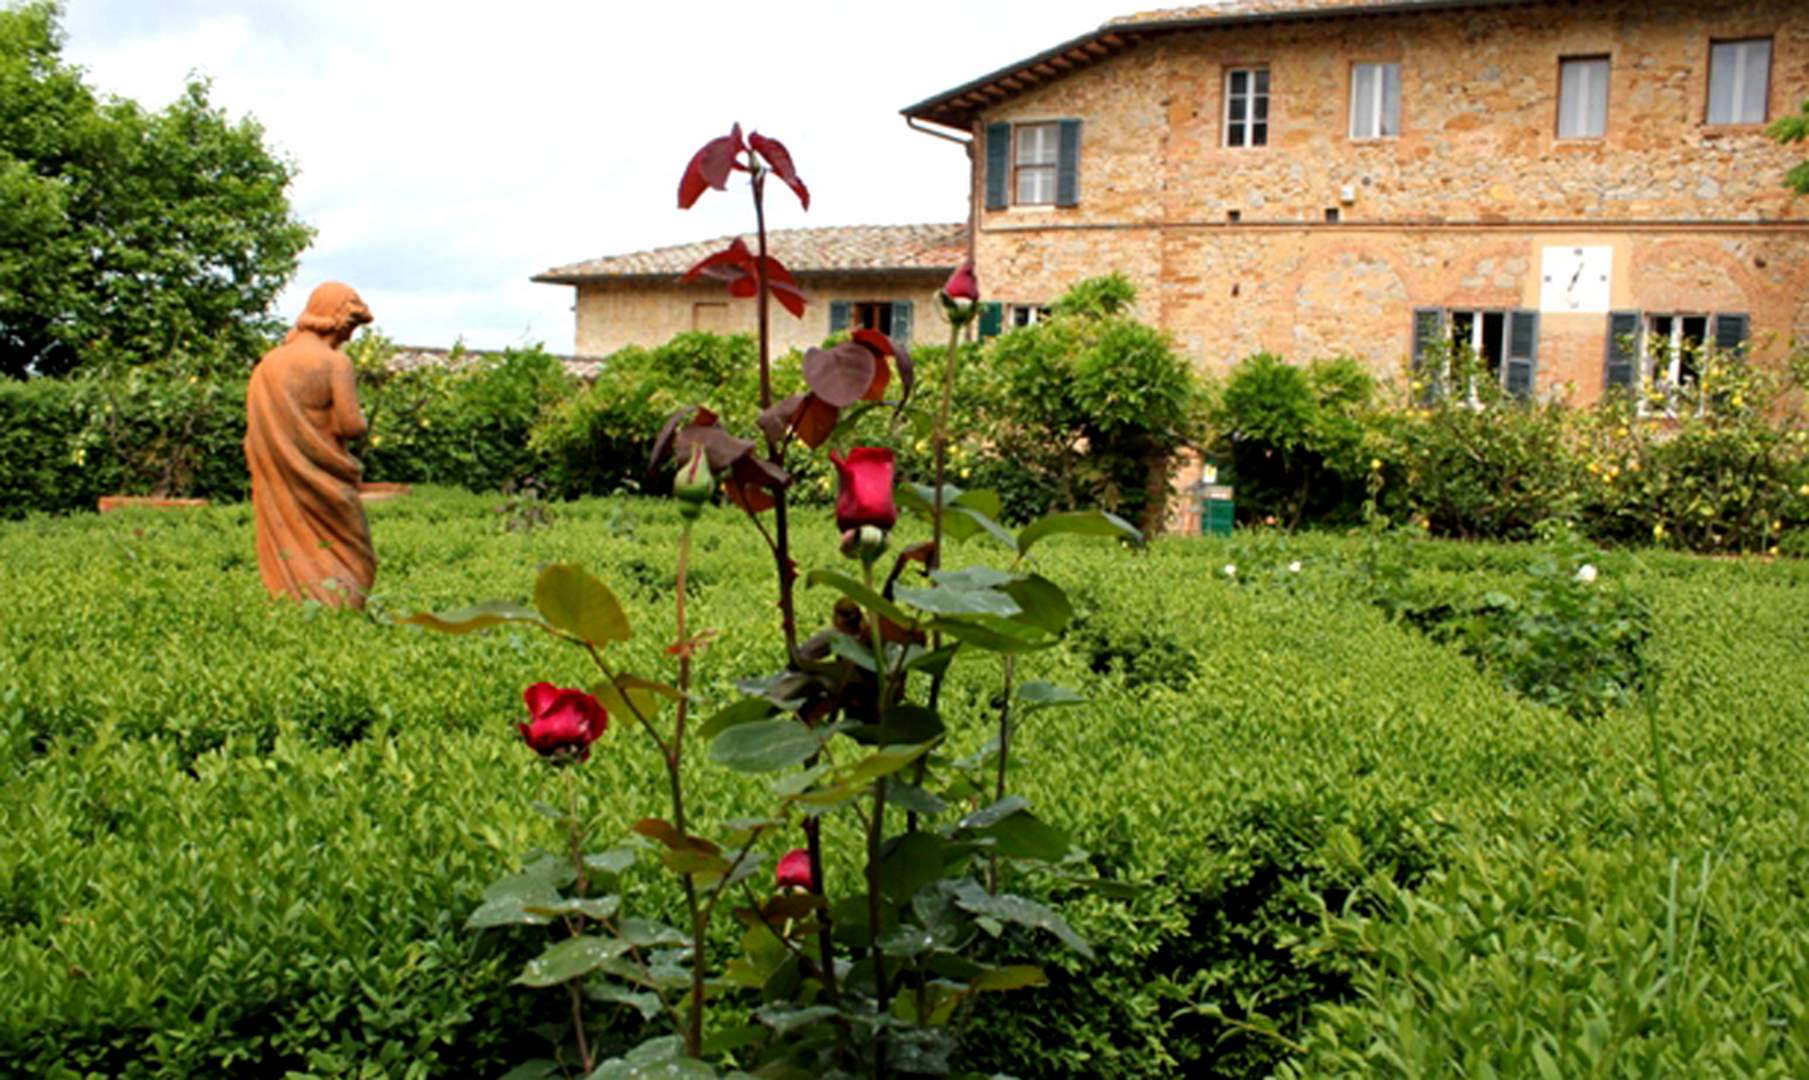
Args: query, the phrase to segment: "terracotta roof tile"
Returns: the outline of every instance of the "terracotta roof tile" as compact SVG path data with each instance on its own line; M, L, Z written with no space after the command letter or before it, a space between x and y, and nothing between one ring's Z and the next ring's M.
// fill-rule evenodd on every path
M967 247L966 227L958 223L881 226L845 226L776 230L768 234L768 251L795 274L896 270L947 273L965 258ZM727 246L735 238L726 236L709 240L599 258L550 269L534 276L534 282L567 284L615 277L652 277L681 274L703 258ZM752 237L744 237L752 247Z
M1315 14L1370 7L1406 8L1422 3L1439 3L1443 0L1218 0L1216 2L1149 11L1117 17L1108 21L1107 26L1121 26L1147 22L1167 22L1225 17L1235 18L1263 15Z

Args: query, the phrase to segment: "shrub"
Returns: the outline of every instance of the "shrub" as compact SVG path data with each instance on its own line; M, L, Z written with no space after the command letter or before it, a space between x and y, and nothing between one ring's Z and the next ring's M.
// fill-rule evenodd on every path
M1366 427L1375 396L1375 382L1357 361L1347 358L1314 361L1304 369L1262 352L1239 363L1217 393L1208 417L1215 432L1214 451L1228 460L1241 516L1249 520L1273 517L1292 528L1309 519L1318 522L1349 522L1357 517L1366 494L1370 462L1378 439Z

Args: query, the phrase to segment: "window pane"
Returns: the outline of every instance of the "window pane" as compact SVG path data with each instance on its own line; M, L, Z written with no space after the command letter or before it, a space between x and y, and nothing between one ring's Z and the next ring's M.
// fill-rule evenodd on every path
M1561 69L1559 135L1563 138L1598 138L1604 136L1609 64L1608 60L1564 60Z
M1017 162L1021 165L1031 165L1054 164L1056 159L1056 140L1053 134L1053 125L1043 124L1021 125L1017 128Z
M1234 122L1246 120L1246 99L1242 97L1233 97L1228 104L1228 119Z
M1235 147L1248 145L1246 138L1246 125L1242 122L1234 122L1227 125L1226 145Z
M1385 136L1398 136L1400 132L1401 100L1401 66L1397 63L1381 65L1383 81L1383 111L1380 133Z
M1253 123L1251 130L1251 137L1249 145L1258 146L1266 145L1267 123Z
M1269 74L1267 69L1259 69L1254 72L1255 91L1259 93L1266 94L1269 88Z
M1730 42L1712 45L1710 62L1708 119L1710 123L1731 123L1734 116L1734 86L1738 73L1738 47Z
M1766 93L1768 86L1770 47L1770 41L1753 41L1744 44L1742 92L1739 105L1740 122L1756 123L1763 122L1767 115Z
M1375 133L1375 98L1377 69L1375 65L1362 64L1353 66L1352 79L1352 101L1350 134L1352 138L1372 137Z
M1268 97L1256 97L1253 102L1252 119L1259 121L1266 121L1268 117Z
M1231 94L1238 95L1246 93L1248 82L1248 72L1240 70L1235 70L1229 73L1229 89Z

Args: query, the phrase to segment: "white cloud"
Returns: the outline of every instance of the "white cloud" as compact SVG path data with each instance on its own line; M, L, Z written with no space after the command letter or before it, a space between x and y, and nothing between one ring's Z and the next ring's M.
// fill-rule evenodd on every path
M957 220L965 214L966 159L959 148L907 129L898 109L1074 36L1136 5L1089 0L1008 0L983 5L947 0L901 5L798 3L607 4L521 0L513 3L340 0L67 0L65 56L87 68L92 85L157 107L176 97L190 71L213 79L213 100L233 115L253 114L301 171L291 193L299 214L320 231L279 311L291 315L317 281L338 275L360 289L390 336L412 344L497 347L540 339L559 352L572 348L571 289L528 283L529 276L552 265L749 229L752 215L741 192L712 193L688 214L675 209L676 181L695 147L737 121L786 141L813 195L807 215L783 191L768 199L772 227Z

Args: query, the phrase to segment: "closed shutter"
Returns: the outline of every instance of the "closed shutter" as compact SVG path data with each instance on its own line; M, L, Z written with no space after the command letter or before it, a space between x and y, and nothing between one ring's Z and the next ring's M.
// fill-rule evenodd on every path
M891 302L891 332L889 336L897 343L908 345L912 337L913 325L913 303L907 300Z
M1614 312L1609 315L1608 339L1606 348L1604 386L1607 391L1635 389L1638 358L1638 333L1641 316L1636 312Z
M1536 311L1514 311L1509 313L1508 347L1504 363L1504 384L1508 394L1522 401L1530 401L1534 394L1538 340L1539 316Z
M829 306L829 333L834 334L849 331L851 322L851 305L849 301L843 300L833 300Z
M1002 332L1004 315L1002 303L997 302L983 302L979 319L979 335L982 339L999 336Z
M1057 168L1056 205L1066 207L1077 206L1079 199L1079 162L1081 121L1072 119L1059 121L1059 138Z
M1714 315L1713 336L1714 346L1718 352L1730 355L1739 355L1749 335L1749 318L1746 314L1730 313Z
M1424 384L1415 398L1423 404L1429 404L1442 396L1443 366L1445 359L1441 347L1444 335L1444 314L1442 309L1415 309L1413 317L1412 371L1414 379Z
M985 173L985 207L989 210L1005 209L1009 203L1010 157L1011 127L1010 123L993 123L986 126L985 147L986 168Z

